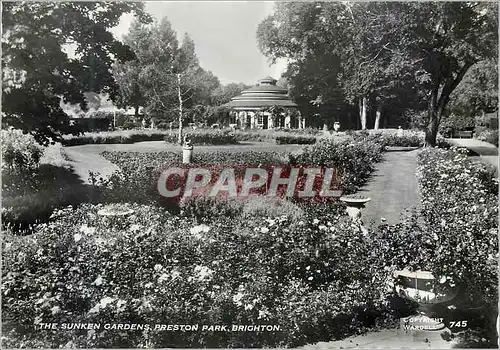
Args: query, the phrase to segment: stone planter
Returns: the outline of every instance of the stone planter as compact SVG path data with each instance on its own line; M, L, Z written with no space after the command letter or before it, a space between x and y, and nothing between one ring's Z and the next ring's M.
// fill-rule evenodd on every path
M349 216L355 221L361 221L361 209L365 207L365 204L371 200L371 198L358 195L350 195L346 196L341 196L340 200L347 205L346 211Z
M126 205L122 204L111 204L105 206L96 213L101 217L101 223L106 227L114 227L120 229L126 229L131 223L129 217L135 213L135 211Z
M444 283L448 277L443 276L438 279L436 279L430 271L424 271L420 270L416 271L412 271L406 269L394 272L394 278L400 279L404 284L396 287L396 291L405 297L419 303L424 309L428 306L435 304L444 303L450 301L458 295L458 287L450 289L446 291L437 292L435 289L435 285L441 282Z

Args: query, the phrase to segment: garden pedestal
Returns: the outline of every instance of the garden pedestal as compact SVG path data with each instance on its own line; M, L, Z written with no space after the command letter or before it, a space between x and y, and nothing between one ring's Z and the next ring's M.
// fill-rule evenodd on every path
M183 149L183 162L184 164L188 164L191 163L192 156L193 152L193 146L184 146Z
M361 209L365 207L365 204L371 200L371 198L366 197L358 195L350 195L346 196L343 196L339 199L347 205L346 212L354 221L358 221L362 223L361 218Z

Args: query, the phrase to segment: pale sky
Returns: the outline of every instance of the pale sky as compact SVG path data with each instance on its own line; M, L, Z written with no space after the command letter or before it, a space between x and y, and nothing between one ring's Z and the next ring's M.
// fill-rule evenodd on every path
M164 17L168 18L180 40L186 31L194 41L200 64L204 69L211 71L219 78L222 84L242 82L253 86L260 79L269 75L279 79L286 65L282 60L271 67L267 59L259 52L256 36L257 26L262 20L272 13L274 2L254 1L198 1L194 2L182 1L146 1L145 10L158 20ZM119 40L127 32L132 19L132 15L127 15L122 17L120 25L112 30L114 34Z

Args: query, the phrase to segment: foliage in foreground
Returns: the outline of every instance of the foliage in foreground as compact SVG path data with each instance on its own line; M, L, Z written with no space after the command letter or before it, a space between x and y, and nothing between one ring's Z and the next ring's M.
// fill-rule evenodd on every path
M448 321L455 321L459 319L468 319L468 333L479 332L479 339L483 338L483 343L489 342L489 346L496 346L496 334L495 327L498 305L498 184L494 179L494 170L487 165L468 159L466 150L454 148L448 150L429 148L423 150L419 156L417 173L421 195L421 209L398 225L381 227L381 236L386 240L384 257L388 263L401 269L406 268L429 271L437 278L436 291L441 292L456 290L459 294L449 302L435 307L436 317L444 317ZM477 342L471 347L479 347Z
M155 207L134 205L135 214L125 219L102 218L96 214L100 206L85 205L75 210L69 208L54 212L53 223L40 225L31 237L7 236L3 246L4 264L2 283L5 346L46 347L239 347L296 346L317 341L343 338L378 325L379 321L391 319L386 285L388 274L369 236L364 236L359 227L337 214L318 218L305 217L300 222L283 217L249 217L243 221L220 218L208 224L195 224L189 220L172 217ZM259 324L280 326L280 331L266 332L234 332L102 331L60 331L37 330L32 326L41 322L72 322L166 324L216 324L238 325Z
M33 136L23 133L21 130L9 128L0 130L1 141L2 171L13 172L17 173L22 170L28 172L38 167L40 159L43 154L43 148L38 144Z

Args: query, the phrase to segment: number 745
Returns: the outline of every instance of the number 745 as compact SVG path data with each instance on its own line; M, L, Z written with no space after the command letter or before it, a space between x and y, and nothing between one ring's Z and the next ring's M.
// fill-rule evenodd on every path
M460 327L463 328L467 327L467 320L463 320L459 321L450 321L450 328L456 328Z

